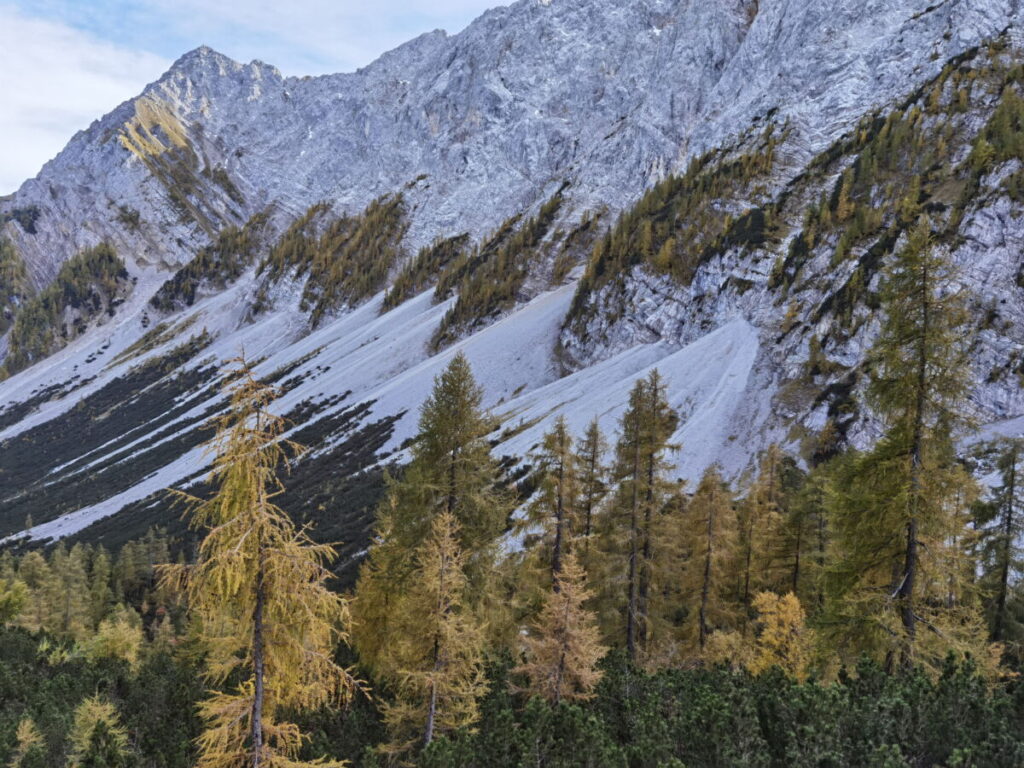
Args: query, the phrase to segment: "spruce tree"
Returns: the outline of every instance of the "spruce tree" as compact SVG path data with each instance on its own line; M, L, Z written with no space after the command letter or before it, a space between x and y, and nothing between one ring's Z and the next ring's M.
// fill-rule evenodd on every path
M209 448L214 457L210 480L215 492L207 500L187 496L193 528L207 531L194 567L164 566L164 581L185 580L190 610L206 650L206 679L218 689L199 706L207 727L198 740L200 768L301 766L296 757L304 739L297 725L283 719L287 714L345 701L355 686L350 675L332 660L336 646L346 639L347 605L341 596L326 587L334 549L313 542L272 500L283 490L277 473L289 454L298 448L281 442L285 420L269 411L278 390L259 382L244 359L235 359L225 387L230 405L216 421L217 433Z
M591 541L594 535L594 519L600 505L608 494L608 471L604 462L607 449L607 445L596 418L591 421L577 445L576 456L576 466L578 497L576 504L579 517L577 535L581 548L580 558L585 570L590 568Z
M617 484L616 496L602 530L604 567L603 577L612 585L618 585L623 595L617 599L608 594L606 598L621 605L623 631L621 637L629 658L637 662L646 651L650 637L652 583L656 570L654 532L678 487L667 480L667 453L676 447L668 442L678 423L678 416L667 401L664 381L656 369L644 379L638 380L631 391L627 408L621 420L621 432L616 447L612 480ZM605 593L611 592L606 584Z
M576 520L577 472L573 450L573 441L564 417L558 416L551 430L543 436L540 449L534 456L538 467L539 487L529 506L526 522L531 528L539 528L541 534L539 559L546 567L549 577L545 586L558 588L558 577L562 568L562 560L569 551L579 526Z

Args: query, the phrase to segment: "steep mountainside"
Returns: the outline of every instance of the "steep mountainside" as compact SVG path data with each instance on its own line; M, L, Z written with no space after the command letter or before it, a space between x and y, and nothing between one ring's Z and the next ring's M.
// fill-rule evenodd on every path
M810 459L845 442L870 442L876 428L858 397L873 335L879 270L923 213L931 220L935 245L952 253L976 309L973 400L980 423L1008 422L1024 413L1024 80L1016 0L709 0L524 0L484 15L460 35L425 34L356 73L296 79L258 62L240 65L204 47L182 57L161 80L90 127L0 207L4 240L0 268L6 380L0 386L0 536L17 533L31 515L33 537L77 534L114 541L176 518L160 491L201 477L207 418L219 409L216 363L244 349L285 392L279 406L294 423L294 438L314 448L288 480L287 507L359 550L383 462L397 461L434 375L458 349L467 353L501 422L494 435L500 453L522 458L557 412L579 431L595 414L612 430L632 381L655 365L669 378L671 402L683 415L676 465L690 479L714 460L735 476L773 439Z

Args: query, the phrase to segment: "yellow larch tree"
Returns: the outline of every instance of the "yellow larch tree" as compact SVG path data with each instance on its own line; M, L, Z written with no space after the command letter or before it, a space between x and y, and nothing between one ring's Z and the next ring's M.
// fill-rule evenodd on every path
M778 666L789 676L801 682L807 678L814 642L812 631L806 625L806 616L798 598L792 592L781 596L775 593L766 591L756 594L752 604L757 613L760 627L750 668L751 673L758 674L772 667Z
M83 768L100 765L115 768L125 765L128 757L129 745L128 733L122 725L117 712L112 703L98 696L93 696L82 701L75 709L69 738L70 748L68 763L69 768Z
M206 531L195 566L165 566L162 577L166 587L183 580L191 613L207 651L205 677L217 690L199 706L207 727L199 738L199 768L294 768L305 765L341 765L336 762L303 763L296 759L304 739L297 725L281 719L284 714L347 701L358 683L333 660L336 647L346 640L347 602L325 586L331 574L327 566L336 554L331 546L316 543L272 501L283 489L277 472L296 447L281 441L286 422L268 409L278 390L259 381L244 358L236 358L225 386L229 399L228 410L216 420L216 435L208 448L214 456L210 482L216 491L206 500L189 497L192 527Z
M732 500L718 468L712 465L705 472L694 494L681 517L678 536L685 559L679 578L683 600L688 610L683 633L683 653L691 657L701 657L712 632L734 629L741 611L731 586L737 558L736 515L732 507Z
M45 741L34 720L30 716L25 716L19 721L15 734L15 745L8 768L41 768L46 762Z
M603 673L597 666L607 650L600 642L600 634L594 615L583 606L591 596L586 587L586 576L575 554L571 551L563 558L561 568L546 596L543 607L525 642L526 661L514 670L528 678L527 691L556 704L564 700L576 700L590 698Z
M438 514L452 514L459 526L459 543L464 557L471 607L480 616L487 616L489 632L499 636L515 630L503 598L499 598L498 539L505 530L512 508L510 495L502 488L501 473L486 437L494 425L481 406L483 392L474 380L468 360L460 353L454 356L447 368L435 378L433 390L421 408L418 433L411 449L411 460L398 479L389 480L384 498L377 508L374 538L360 569L353 605L353 643L361 660L379 679L391 679L395 670L394 647L400 640L396 629L402 596L409 590L415 566L414 554L425 541Z
M477 702L487 687L483 668L484 630L467 602L466 556L460 544L459 524L451 512L442 512L435 518L427 538L414 554L413 574L409 589L399 600L393 615L395 629L389 651L393 668L395 700L385 706L385 720L392 738L383 750L394 757L405 755L419 745L428 746L438 734L473 724L478 716Z

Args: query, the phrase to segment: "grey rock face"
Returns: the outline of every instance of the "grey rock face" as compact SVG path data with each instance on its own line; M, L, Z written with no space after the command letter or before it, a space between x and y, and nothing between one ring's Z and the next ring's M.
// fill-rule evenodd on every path
M426 33L355 73L284 79L276 69L256 61L244 66L203 47L184 56L158 82L75 137L63 152L0 208L37 207L40 213L35 236L10 223L7 228L40 285L52 277L58 264L78 249L108 238L142 264L179 265L218 228L272 204L290 216L324 198L354 209L425 174L410 194L416 209L408 238L413 246L459 230L481 235L511 214L544 200L562 180L572 180L575 210L623 207L654 179L679 168L697 151L723 144L761 118L792 121L794 153L817 151L873 106L882 104L938 71L944 61L1015 23L1018 0L831 0L822 3L793 0L522 0L512 6L489 11L460 34ZM161 152L140 159L120 140L134 116L168 148L176 144L166 133L178 131L193 153L197 190L183 190L202 211L200 224L168 206L168 190L152 169ZM244 201L239 203L200 172L224 171ZM139 227L124 226L121 210L139 211Z
M312 404L332 415L345 392L368 409L363 421L394 418L397 426L385 445L390 456L412 432L415 410L449 351L432 356L425 345L445 309L422 296L379 316L379 301L347 309L312 331L298 306L301 287L284 280L273 287L272 310L256 317L249 311L260 280L250 268L238 282L153 326L146 303L158 286L224 227L267 209L278 232L314 203L325 200L354 213L382 194L403 191L409 209L407 252L438 237L468 232L477 240L513 214L531 212L568 180L564 220L603 210L608 224L655 182L706 150L731 146L774 125L787 130L766 195L775 196L823 150L875 108L892 107L940 72L946 61L1004 32L1019 46L1017 0L522 0L485 14L458 36L432 31L354 73L287 79L266 63L239 64L205 47L185 55L156 83L76 136L60 155L0 206L0 213L34 210L33 232L12 220L2 227L25 260L37 289L52 279L62 262L82 248L109 239L139 279L130 300L108 324L0 386L0 404L43 403L3 422L3 438L47 424L151 354L163 353L203 330L206 348L181 369L190 371L245 348L267 356L267 373L294 365L299 383L286 396L287 407ZM599 294L585 335L562 325L571 304L571 285L548 291L546 263L525 284L528 304L463 341L484 383L489 403L519 425L503 445L512 453L528 452L548 420L561 410L583 424L597 414L613 429L633 378L657 363L674 372L671 396L687 419L681 472L691 477L710 461L721 461L734 477L772 439L792 447L831 417L816 393L836 381L825 379L795 390L808 361L810 341L831 322L811 315L853 266L830 267L831 243L812 254L799 290L798 331L781 333L790 306L769 285L773 259L732 248L704 264L686 288L638 267L625 276L621 295ZM998 192L1005 166L983 182L984 201L967 212L953 256L964 268L964 284L998 311L973 345L979 419L1002 420L1024 413L1024 398L1013 367L1024 362L1024 289L1018 285L1024 230L1020 207ZM201 450L147 457L134 477L118 476L117 491L46 523L38 535L64 535L202 470ZM823 353L845 371L862 363L878 322L862 305L856 332L828 344ZM877 427L866 417L848 429L855 445L869 442ZM194 392L197 412L211 404ZM85 464L100 463L105 444Z

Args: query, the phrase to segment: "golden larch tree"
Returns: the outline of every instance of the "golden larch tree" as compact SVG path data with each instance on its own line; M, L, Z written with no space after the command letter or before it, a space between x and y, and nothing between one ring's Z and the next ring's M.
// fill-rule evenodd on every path
M97 695L83 700L75 709L69 737L70 747L68 761L69 768L101 765L113 768L125 765L129 755L129 744L128 733L122 725L117 712L113 704Z
M325 586L331 574L327 566L336 554L331 546L316 543L273 502L282 489L278 469L298 447L281 441L286 422L268 409L278 390L259 381L244 358L237 358L227 380L228 408L216 421L216 435L208 448L214 457L210 480L215 492L206 500L187 496L193 528L207 531L194 566L167 566L162 570L165 583L183 580L191 615L207 650L205 676L217 690L199 706L207 728L199 738L199 768L296 768L303 737L297 725L281 719L284 714L346 701L357 685L353 677L333 661L336 647L346 640L347 608L345 600ZM317 760L316 765L341 765Z
M503 617L507 607L496 597L498 538L505 529L512 509L510 495L502 488L500 471L486 437L494 425L481 406L482 391L475 381L467 359L460 352L436 379L431 393L421 408L418 433L411 449L411 460L397 480L389 480L385 496L377 508L374 540L360 569L353 606L353 641L361 661L380 679L390 678L395 669L392 649L399 640L395 629L402 596L408 591L415 564L414 554L430 534L433 523L441 513L452 514L459 525L459 542L465 561L466 576L471 584L470 601L477 614L488 616L489 631L499 635L513 625Z
M390 653L394 668L395 700L385 706L385 720L392 739L384 748L390 755L403 755L418 744L426 746L439 734L472 724L478 717L477 703L487 687L483 667L484 632L482 627L467 604L466 558L459 541L459 524L451 512L442 512L435 518L427 538L414 554L414 568L409 591L400 599L394 616L395 626Z
M700 656L704 651L711 633L717 630L726 631L735 628L740 612L734 589L730 589L737 559L737 521L731 498L718 468L712 465L705 472L682 517L678 537L686 560L679 577L683 600L689 611L683 634L683 649L691 656Z
M586 587L586 576L575 554L571 552L562 559L562 566L551 589L547 593L543 607L525 642L526 661L514 670L528 678L527 691L556 704L564 700L576 700L590 698L603 673L597 666L607 650L600 642L600 634L594 615L583 606L591 596Z
M807 677L814 641L812 632L806 625L806 616L798 598L792 593L780 596L774 592L759 592L754 598L752 604L757 614L760 627L750 668L751 673L758 674L777 665L788 675L802 683Z

